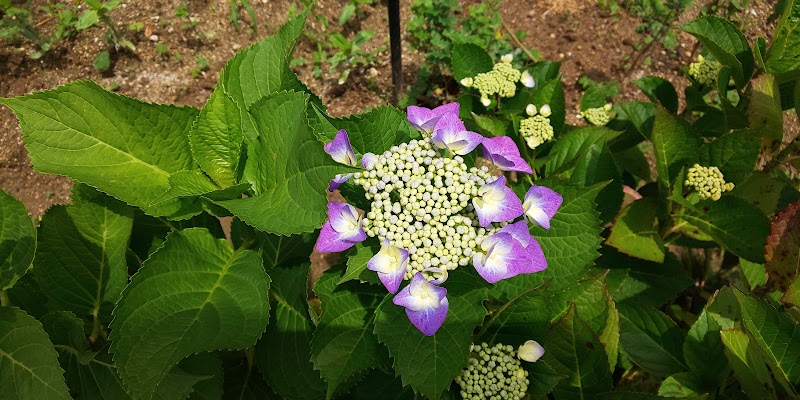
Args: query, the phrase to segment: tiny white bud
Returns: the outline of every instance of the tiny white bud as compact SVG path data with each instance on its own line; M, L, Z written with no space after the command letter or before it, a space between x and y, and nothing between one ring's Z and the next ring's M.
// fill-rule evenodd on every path
M528 104L526 107L525 111L528 116L535 116L537 113L537 107L533 104Z
M480 100L481 104L485 107L487 107L491 104L491 100L487 97L482 97Z
M544 105L543 104L539 110L539 112L543 117L548 118L552 113L551 109L548 103Z
M468 88L472 87L472 86L474 82L472 77L468 77L461 79L460 84L461 82L461 85Z
M535 81L532 75L526 70L521 74L520 81L525 87L529 88L533 88L535 85Z
M501 62L506 63L511 63L513 60L513 54L511 53L510 53L503 55L501 58Z

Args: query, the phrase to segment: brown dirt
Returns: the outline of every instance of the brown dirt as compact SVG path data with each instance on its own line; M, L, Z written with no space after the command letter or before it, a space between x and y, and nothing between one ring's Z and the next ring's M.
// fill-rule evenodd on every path
M228 20L227 0L190 1L190 13L199 20L195 28L183 29L185 21L175 16L178 0L129 0L111 13L111 17L137 46L137 52L117 51L112 56L112 69L104 74L92 68L93 56L106 47L103 26L96 26L80 33L75 38L57 44L41 61L25 57L30 48L15 50L0 41L0 97L18 96L33 91L46 89L78 79L92 79L107 87L117 86L120 93L144 100L202 106L212 91L220 68L234 53L257 39L248 33L250 22L245 12L241 13L242 29L237 32ZM577 81L583 74L597 80L622 81L621 100L642 97L630 81L650 74L668 78L681 92L686 83L680 68L696 55L695 40L687 35L680 36L680 50L673 54L657 44L638 53L633 47L643 38L636 30L641 21L624 13L609 15L590 2L575 0L507 0L503 7L503 15L511 30L521 29L529 32L525 44L541 51L546 59L561 60L570 122L574 124L581 93ZM355 114L367 108L389 103L392 91L385 1L361 7L366 16L358 25L344 27L345 33L368 29L376 31L376 35L364 48L377 56L373 70L355 70L344 85L337 85L335 74L325 74L323 80L313 78L310 63L315 46L309 39L302 39L296 55L310 62L296 69L301 79L324 100L333 115ZM8 109L0 107L0 188L23 200L32 215L41 215L50 205L67 202L71 183L69 178L34 173L23 146L16 120ZM272 33L286 20L296 0L250 0L258 16L259 37ZM764 23L774 0L758 2L741 18L749 38L759 35L769 37L774 26ZM318 12L330 19L332 29L339 29L335 21L347 0L319 1ZM412 82L419 56L404 47L405 82ZM194 79L192 75L200 55L208 60L210 67ZM629 71L624 69L627 55L634 60L652 59L650 65L639 62ZM131 33L127 28L132 21L146 24L145 32ZM410 18L409 1L403 1L401 12L404 23ZM319 20L309 19L310 29L324 31ZM169 56L156 52L157 42L168 46ZM47 1L35 0L34 5L45 5ZM787 123L797 129L796 119ZM46 15L37 15L38 20L45 20ZM151 40L150 35L158 35L157 41ZM682 18L698 11L697 7Z

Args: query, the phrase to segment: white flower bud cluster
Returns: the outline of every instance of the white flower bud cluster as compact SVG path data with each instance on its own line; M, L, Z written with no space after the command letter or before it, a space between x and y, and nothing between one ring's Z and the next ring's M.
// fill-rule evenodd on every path
M486 342L473 347L468 366L456 377L455 381L461 388L461 395L463 399L474 400L518 400L523 398L526 394L529 382L528 378L528 372L522 368L513 347L509 345L497 344L491 348Z
M711 199L714 201L720 200L722 192L730 191L734 189L734 184L725 182L722 172L716 166L704 167L698 164L694 164L688 171L686 176L685 185L695 189L702 199Z
M520 121L520 134L525 141L529 148L534 149L545 142L553 139L554 135L554 131L549 118L551 114L550 106L546 104L537 110L534 104L529 104L526 108L526 113L530 116Z
M401 144L380 155L374 165L367 171L353 174L353 182L364 189L371 206L362 221L367 236L380 238L409 251L410 260L405 279L410 279L418 272L422 272L429 280L434 279L436 274L425 269L434 268L451 270L468 264L484 239L502 226L484 228L480 227L472 205L472 198L478 196L479 187L496 178L490 175L487 168L468 168L462 157L446 158L433 148L429 138Z
M711 60L706 60L702 55L698 55L696 62L690 64L689 67L688 74L699 83L708 86L712 86L717 82L718 76L722 66L719 62Z
M510 62L501 61L493 66L492 71L478 74L469 83L480 92L482 101L496 95L503 97L513 97L516 93L516 85L520 80L522 73L513 67Z
M581 118L585 118L587 122L595 126L604 126L608 124L615 116L615 114L612 110L612 106L610 103L600 107L588 109L580 113L579 116Z

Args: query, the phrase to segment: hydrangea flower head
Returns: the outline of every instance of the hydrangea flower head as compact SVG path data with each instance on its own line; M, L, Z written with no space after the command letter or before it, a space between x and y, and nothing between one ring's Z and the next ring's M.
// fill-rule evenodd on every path
M698 55L696 62L694 62L689 65L688 74L699 83L706 86L712 86L716 84L722 65L717 61L705 59L702 55Z
M537 110L536 105L530 104L526 108L526 113L530 117L520 120L520 134L525 141L529 148L534 149L546 142L554 138L554 129L549 118L551 114L550 106L546 104Z
M608 124L615 116L615 114L612 110L612 105L609 103L602 107L592 108L582 111L579 115L580 118L584 118L586 121L595 126L604 126Z
M714 201L719 200L724 192L733 190L735 184L726 182L722 173L717 166L705 167L695 163L688 171L686 176L685 185L689 187L693 187L702 199L710 199Z
M492 346L486 343L472 345L468 364L456 378L455 382L461 387L460 395L464 399L478 400L487 399L521 400L526 396L529 384L528 373L522 366L513 346L499 343Z

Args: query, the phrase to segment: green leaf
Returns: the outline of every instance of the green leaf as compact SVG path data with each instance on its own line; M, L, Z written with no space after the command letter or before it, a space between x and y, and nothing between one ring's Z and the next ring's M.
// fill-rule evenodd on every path
M358 385L350 394L351 398L355 400L416 400L414 391L409 387L403 387L401 380L392 372L387 372L377 369L368 373Z
M678 397L683 398L690 396L697 396L703 392L702 388L703 383L696 374L689 372L680 372L666 378L659 387L658 394L670 398L674 398Z
M658 230L658 221L656 215L658 207L656 202L649 199L642 199L632 203L620 212L616 219L606 243L611 246L616 248L622 253L649 261L660 263L664 262L665 252L665 247Z
M590 327L578 316L575 306L571 306L566 313L551 329L544 341L543 346L546 350L542 359L558 373L568 377L564 380L560 381L553 392L556 398L590 398L599 393L609 391L612 387L611 376L608 366L608 359L601 343Z
M656 113L652 137L656 162L656 168L659 176L658 181L661 192L667 195L671 195L672 185L676 177L682 168L697 161L699 155L698 151L701 143L700 138L687 123L659 106Z
M797 278L789 287L781 298L780 301L785 304L796 307L800 306L800 278Z
M556 141L551 150L551 154L556 154L545 165L547 169L547 174L562 173L576 166L580 161L594 150L603 147L606 142L614 138L619 133L603 127L580 127L570 131Z
M777 75L784 81L796 77L800 76L800 2L793 0L788 0L786 6L784 13L777 27L770 47L766 59L766 66L768 71Z
M215 91L201 110L197 119L189 132L189 137L194 158L205 173L221 187L234 186L237 182L237 175L243 142L242 121L239 107L230 96L221 91Z
M111 310L128 282L128 272L126 253L133 222L133 209L121 202L95 190L88 185L75 185L72 195L73 204L69 206L56 206L49 209L41 220L39 246L34 264L35 276L39 285L62 309L73 311L81 317L93 316L105 322L110 321Z
M668 400L675 399L675 397L667 397L658 395L634 392L610 392L598 395L595 399L598 400ZM697 396L681 397L682 400L705 400L709 397L706 395L695 395Z
M529 381L527 393L533 396L545 397L553 391L553 390L560 382L569 376L559 373L544 360L541 359L534 363L523 362L523 367L529 372L528 379Z
M740 259L740 267L745 278L751 291L760 286L764 285L767 279L766 274L765 266L762 264L753 263L748 261L744 259Z
M667 376L687 370L681 355L684 339L684 334L670 318L658 310L633 304L619 304L620 318L620 343L623 351L629 356L632 361L647 371L658 376Z
M39 322L17 308L0 306L0 367L0 385L3 389L4 395L16 399L46 399L71 400L62 372L58 364L57 355L50 340Z
M221 201L217 202L243 221L259 230L281 235L288 235L312 231L322 225L326 217L327 191L328 183L337 173L345 172L346 168L332 160L324 151L323 146L311 132L305 113L308 97L305 93L287 92L274 95L256 103L250 110L259 136L254 149L257 159L248 159L248 163L256 163L264 174L258 185L262 194L247 198Z
M753 262L764 262L764 245L769 233L769 222L762 212L756 207L739 198L731 196L724 196L718 201L705 201L699 204L697 209L686 208L681 218L710 236L725 249L741 257Z
M318 107L312 106L313 110L317 117L316 125L312 123L313 132L323 141L329 143L340 129L346 130L355 152L362 155L366 153L381 154L397 144L408 141L419 134L411 126L407 120L405 113L396 108L388 106L379 107L360 114L341 118L333 118L326 116ZM314 122L313 118L309 119Z
M614 104L614 109L617 114L616 118L609 122L607 127L614 130L624 132L611 141L610 145L616 157L619 151L627 149L637 145L646 139L651 139L655 117L656 107L653 103L648 103L637 101Z
M32 263L37 245L36 240L37 233L23 203L0 189L0 291L7 290L14 286L18 279L25 275Z
M743 391L754 399L777 399L771 375L756 345L745 332L739 328L723 329L720 333L722 341L725 347L725 354L734 372L734 375L741 385Z
M602 107L610 101L615 96L619 95L619 83L615 82L593 82L584 93L581 102L581 110L584 111L588 109Z
M366 282L373 283L377 283L378 281L376 273L367 269L367 263L380 249L376 246L368 246L358 242L354 247L349 254L347 258L347 269L337 284L341 284L348 281L357 280L362 283Z
M565 98L563 86L560 75L555 78L547 81L540 85L534 88L534 93L531 99L531 103L539 107L546 104L550 105L552 112L551 116L549 117L551 125L554 129L554 132L557 138L564 130L566 114Z
M633 81L633 83L651 100L656 103L660 103L664 108L673 113L677 113L678 109L678 94L671 82L662 78L654 76L649 76Z
M555 321L567 313L570 307L574 306L584 322L587 323L592 330L596 335L600 335L606 323L607 317L607 305L606 301L608 292L605 283L605 275L597 275L580 281L560 292L553 293L552 304L552 320Z
M153 400L193 399L220 399L222 394L222 368L219 355L210 353L199 353L191 356L183 360L169 371L157 388L153 396ZM198 391L203 391L199 395Z
M169 180L170 189L152 203L155 205L161 202L173 200L177 198L188 197L196 198L200 196L210 199L223 200L234 198L241 198L244 192L250 189L250 185L246 183L232 186L222 189L210 181L202 172L196 171L180 171L170 175Z
M769 277L769 285L780 290L786 290L796 278L800 272L800 200L788 207L776 216L772 223L771 230L767 238L765 267Z
M638 260L604 248L603 256L598 260L599 266L609 269L606 280L611 297L619 304L638 304L646 306L659 307L676 297L682 291L694 283L683 266L673 254L667 253L663 264Z
M752 173L759 155L759 137L754 131L736 131L717 138L712 143L704 144L700 150L700 164L704 166L717 166L723 174L726 181L729 182L739 183Z
M700 387L712 389L720 386L730 373L729 367L724 358L724 346L720 337L720 326L712 316L704 309L699 317L691 327L683 345L683 355L692 375L701 383Z
M736 291L735 294L740 306L744 325L747 331L761 349L768 364L777 378L789 393L796 395L800 389L800 327L787 313L776 310L764 302Z
M749 99L749 105L747 112L748 126L752 129L757 130L761 137L761 144L762 148L771 153L776 152L780 147L784 138L783 123L783 113L778 83L773 75L768 74L764 74L754 78L751 84L751 89L748 93Z
M272 286L271 296L275 301L274 311L265 334L256 346L255 359L264 378L277 393L288 399L319 399L325 397L325 384L311 362L311 341L314 327L308 314L307 291L307 276L310 265L305 264L286 268L275 268L271 270Z
M696 37L703 45L721 64L730 68L735 82L739 88L743 88L749 80L753 73L754 63L754 58L747 40L740 30L730 22L715 16L704 16L684 25L682 29Z
M605 293L606 313L607 314L605 324L602 331L599 335L599 339L603 346L607 355L609 363L609 370L613 373L617 365L619 354L619 338L620 326L619 313L614 302L606 289Z
M494 63L492 59L484 49L474 44L465 43L467 44L456 44L453 48L451 54L451 66L454 78L458 81L464 78L470 77L474 77L478 74L492 70Z
M187 214L189 205L177 200L156 205L150 204L169 188L168 179L173 172L195 169L187 133L198 112L195 108L145 103L105 91L97 84L87 81L78 81L55 89L11 99L0 99L0 103L10 106L19 119L26 148L37 171L68 176L88 184L125 202L140 207L149 214L159 216L180 216Z
M368 285L352 282L336 286L341 277L338 271L326 272L315 285L314 290L321 300L322 306L322 316L311 341L311 361L327 383L327 397L331 398L337 390L353 376L382 365L387 359L386 350L379 344L378 339L373 332L373 322L376 317L376 309L385 296L385 289L374 285Z
M534 274L526 274L503 280L492 286L491 291L493 297L507 301L551 279L549 290L560 290L572 285L584 276L599 255L597 251L601 241L600 234L602 230L597 213L594 209L594 199L605 184L583 188L556 181L541 181L536 183L549 187L563 196L563 202L561 208L551 221L551 230L545 230L539 227L531 227L531 232L540 244L548 262L548 269ZM518 190L526 191L527 187L518 186Z
M263 333L267 323L269 307L268 298L269 278L264 272L260 256L255 252L247 250L235 251L224 239L217 239L204 229L193 228L171 233L162 247L153 254L133 277L114 310L114 319L111 325L111 350L126 388L136 398L150 398L167 372L182 359L194 353L224 349L239 349L252 346Z
M730 193L747 201L758 207L766 216L772 216L777 209L783 193L789 185L788 179L774 178L763 172L756 171L743 181L736 184L734 190Z
M513 126L510 120L493 117L480 115L472 112L471 115L483 134L484 132L488 137L497 136L509 136L509 134L513 134Z
M410 323L403 308L392 303L392 296L387 296L378 308L375 323L375 333L381 342L385 344L394 360L394 370L400 375L404 386L409 385L416 391L432 399L436 399L449 388L453 380L467 364L470 350L472 332L483 320L487 312L482 303L487 297L486 286L476 274L457 269L450 272L447 282L449 309L445 324L432 336L426 337Z
M279 396L274 395L270 387L264 381L256 369L243 363L232 366L229 366L224 369L224 379L223 400L282 400Z
M485 334L480 337L486 343L501 343L516 346L520 345L528 340L544 338L551 320L552 297L545 286L537 286L513 298L494 311L489 321L484 324Z

